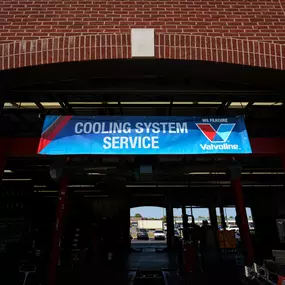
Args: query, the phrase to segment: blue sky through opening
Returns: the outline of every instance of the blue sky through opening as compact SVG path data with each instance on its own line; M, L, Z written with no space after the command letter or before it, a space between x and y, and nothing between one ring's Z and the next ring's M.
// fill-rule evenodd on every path
M146 206L144 207L140 207L132 208L131 211L131 216L133 216L137 213L141 214L143 217L148 218L162 218L165 213L165 208L157 207L152 207ZM196 219L199 216L206 217L210 216L209 215L208 209L202 208L193 208L193 214ZM231 208L225 208L225 215L228 217L233 216L231 217L235 217L236 213L235 208L233 207ZM179 209L174 209L174 216L181 216L181 210ZM251 211L248 207L247 210L247 215L251 217ZM187 214L190 214L189 210L187 208ZM219 216L219 211L218 214Z

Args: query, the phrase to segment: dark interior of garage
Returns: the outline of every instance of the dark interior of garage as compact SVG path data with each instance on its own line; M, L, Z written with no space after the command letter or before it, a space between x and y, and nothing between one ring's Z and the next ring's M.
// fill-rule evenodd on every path
M239 284L243 278L247 254L245 245L241 244L239 253L245 258L243 262L237 261L238 250L221 250L216 243L210 255L207 270L195 270L195 274L183 274L183 251L169 231L166 250L154 253L152 265L148 268L133 263L133 252L130 243L130 208L144 205L165 207L169 224L173 218L173 209L189 206L209 208L212 228L218 231L214 210L218 207L236 206L237 197L229 173L232 165L239 167L244 206L251 208L256 231L251 236L255 263L261 266L265 260L273 260L272 250L285 250L284 226L281 222L285 219L284 168L284 158L279 147L270 145L265 139L279 139L284 137L284 109L282 88L284 73L270 70L204 62L150 61L109 61L49 65L0 72L1 96L0 142L2 146L2 166L3 173L0 192L0 284L23 284L27 272L29 272L26 284L93 284L97 282L131 284L167 284L182 283L209 284L214 279L221 283ZM248 134L256 149L267 149L250 155L224 156L220 155L98 156L36 156L36 149L45 116L52 115L105 116L244 116ZM25 144L8 145L7 141L20 141L25 138ZM275 269L273 279L282 274L282 268ZM148 166L148 172L142 171L142 166ZM17 145L19 150L11 151Z

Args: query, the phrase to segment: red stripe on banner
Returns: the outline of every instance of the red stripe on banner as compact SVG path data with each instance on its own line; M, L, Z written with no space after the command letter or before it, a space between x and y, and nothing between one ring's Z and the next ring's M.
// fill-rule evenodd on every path
M198 124L199 127L206 137L211 141L213 141L216 135L216 132L210 124Z
M49 128L48 132L45 132L43 133L39 143L38 152L39 153L52 141L61 130L65 127L72 117L73 116L62 116L64 117L59 117L58 121L57 119L56 121L52 127L53 128Z

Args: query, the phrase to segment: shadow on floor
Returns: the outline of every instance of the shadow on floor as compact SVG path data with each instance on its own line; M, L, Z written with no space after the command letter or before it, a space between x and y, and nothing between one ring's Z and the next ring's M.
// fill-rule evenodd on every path
M174 269L178 268L177 262L177 258L176 254L172 252L168 252L166 249L167 247L165 243L156 243L147 242L143 243L137 244L132 244L133 251L129 254L128 263L128 268L135 268L139 270L158 270L162 268Z

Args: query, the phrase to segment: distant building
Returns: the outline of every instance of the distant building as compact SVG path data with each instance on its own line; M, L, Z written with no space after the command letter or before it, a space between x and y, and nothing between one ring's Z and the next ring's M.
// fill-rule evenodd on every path
M133 227L137 228L138 226L138 221L142 220L144 218L140 217L131 217L130 220L130 226Z
M142 229L151 230L162 230L163 228L163 221L160 219L148 219L133 217L131 217L130 222L131 229L132 228Z
M151 220L143 219L139 221L138 222L138 229L155 230L163 230L163 221L161 220Z

